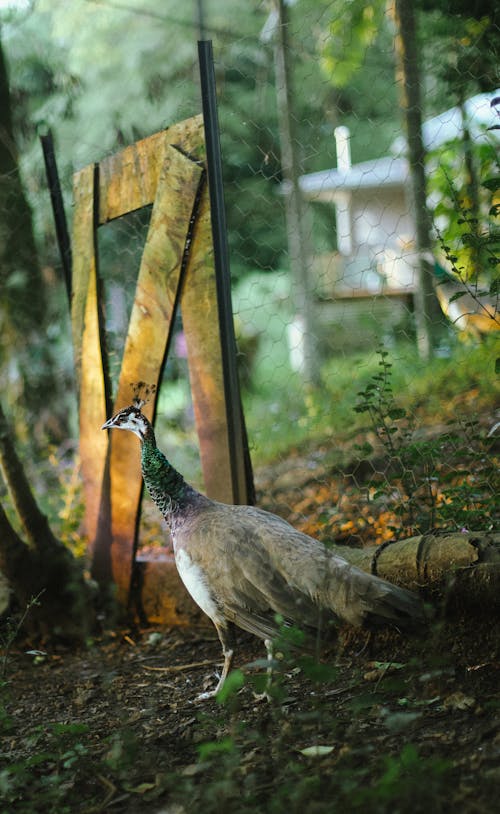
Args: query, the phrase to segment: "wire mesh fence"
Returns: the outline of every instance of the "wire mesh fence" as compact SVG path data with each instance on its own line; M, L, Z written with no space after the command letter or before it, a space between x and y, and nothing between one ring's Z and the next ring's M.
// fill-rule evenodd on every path
M41 330L51 358L54 392L71 392L72 360L68 352L69 320L37 134L53 129L68 215L71 211L71 181L74 170L200 110L196 39L211 38L214 48L240 380L260 505L280 511L309 533L355 545L385 541L438 527L489 528L495 523L495 427L498 396L494 365L498 310L498 118L495 105L500 31L488 3L476 16L465 7L452 11L421 2L416 11L418 61L407 63L400 3L280 2L205 2L183 10L174 4L95 2L41 3L4 12L2 36L9 72L13 119L23 183L32 210L26 226L36 234L42 288L50 292ZM137 269L149 218L141 211L98 230L109 342L113 364L120 360ZM180 313L158 408L158 436L173 462L197 485L202 487ZM38 377L24 323L20 331L15 292L30 301L22 271L9 261L2 282L4 337L1 361L8 388L22 402L23 381ZM420 137L425 151L425 205L431 219L428 234L422 234L422 200L416 196L420 168L410 163L408 146ZM421 107L416 111L407 106L408 82L422 86ZM162 536L151 516L143 533L143 544ZM76 412L74 396L60 396L65 414ZM49 401L42 381L30 405ZM421 331L428 332L431 352L422 354ZM15 184L17 169L12 164L7 175ZM3 196L4 223L9 203ZM76 434L75 420L65 429Z

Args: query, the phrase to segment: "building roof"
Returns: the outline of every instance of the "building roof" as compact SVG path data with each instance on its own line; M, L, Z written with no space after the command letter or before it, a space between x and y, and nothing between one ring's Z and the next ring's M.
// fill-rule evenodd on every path
M305 196L319 200L331 200L333 192L366 189L377 189L381 187L401 187L407 182L409 171L407 159L389 156L352 165L348 170L340 171L336 169L331 169L301 176L299 180L300 187Z
M346 169L340 170L335 168L304 175L299 180L300 187L307 198L322 201L333 201L337 192L402 187L407 184L409 176L409 165L404 155L406 148L406 142L403 136L399 136L390 147L392 155L352 165ZM498 140L500 131L496 130L485 131L499 122L492 105L492 100L500 95L500 89L490 93L476 95L465 102L465 112L472 139L477 143L487 139ZM454 107L425 121L422 128L423 139L426 150L433 150L454 139L461 137L463 130L462 113L458 107Z

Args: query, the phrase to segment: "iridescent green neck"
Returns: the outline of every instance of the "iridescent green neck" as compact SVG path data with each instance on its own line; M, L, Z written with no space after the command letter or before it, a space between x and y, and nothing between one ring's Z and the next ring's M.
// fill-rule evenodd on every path
M144 481L149 493L163 515L168 515L182 504L193 490L185 481L181 474L171 465L163 453L157 448L153 432L146 434L141 446L141 465Z

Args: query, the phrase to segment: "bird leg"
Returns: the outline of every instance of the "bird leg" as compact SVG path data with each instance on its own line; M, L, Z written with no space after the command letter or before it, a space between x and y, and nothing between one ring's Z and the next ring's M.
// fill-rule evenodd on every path
M234 651L231 645L232 643L232 637L228 629L214 622L222 647L224 658L224 665L218 682L214 690L201 693L197 696L197 700L205 700L216 697L223 686L231 667Z
M260 701L262 700L271 701L271 697L269 691L271 686L273 671L273 643L271 639L266 638L264 642L266 649L268 665L266 669L266 681L264 691L261 693L253 693L255 700Z

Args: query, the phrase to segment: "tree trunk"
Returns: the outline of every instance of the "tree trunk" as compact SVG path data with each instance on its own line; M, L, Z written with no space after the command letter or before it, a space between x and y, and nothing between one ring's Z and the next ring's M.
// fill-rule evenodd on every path
M3 291L8 291L9 306L8 311L10 320L14 329L21 332L32 329L42 321L46 310L44 295L33 232L31 210L24 193L19 170L11 110L9 83L7 70L0 38L0 252L0 285Z
M471 532L435 535L425 534L388 544L359 549L353 549L343 546L332 546L333 551L363 570L374 574L409 589L420 591L429 598L470 607L490 613L492 608L500 606L500 533Z
M44 636L55 635L80 639L85 637L92 622L91 591L83 576L82 570L70 552L53 534L46 518L40 510L33 495L23 467L14 448L5 416L0 404L0 467L16 511L27 537L28 545L15 531L4 510L0 504L0 569L7 579L16 598L23 608L34 597L40 595L39 601L27 617L27 626L33 631Z
M274 48L275 78L280 139L281 163L285 194L287 240L297 328L297 341L301 356L300 373L307 384L317 384L319 380L319 369L315 335L315 325L312 292L308 263L307 241L305 236L302 194L299 185L299 164L297 154L297 140L294 133L294 119L292 109L293 96L290 79L288 32L288 10L284 0L276 0L277 20Z
M402 102L406 123L409 162L411 179L413 214L415 219L417 252L419 256L419 262L417 288L415 294L415 318L419 353L424 358L430 358L437 343L436 338L442 318L441 312L434 288L433 267L425 258L431 251L431 223L427 205L425 166L425 151L422 134L422 110L419 62L416 23L414 4L409 0L395 0L395 13L397 32L396 52L399 64L400 79L402 87Z
M41 513L32 492L23 467L15 451L6 417L0 403L0 467L5 482L9 490L14 507L27 536L29 543L34 547L45 547L48 543L49 549L55 542L46 517Z
M0 38L0 290L2 294L0 309L2 332L0 339L0 370L5 384L9 378L9 368L14 360L17 367L16 375L23 380L23 401L31 415L39 418L44 404L54 398L58 388L54 379L50 349L44 327L47 323L47 293L40 265L35 241L31 208L24 191L20 173L13 121L8 73ZM57 422L52 422L50 409L45 409L46 424L52 423L56 434L65 431L65 416L58 416Z

